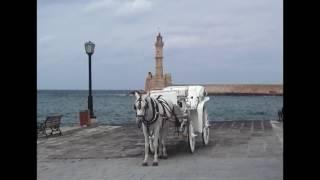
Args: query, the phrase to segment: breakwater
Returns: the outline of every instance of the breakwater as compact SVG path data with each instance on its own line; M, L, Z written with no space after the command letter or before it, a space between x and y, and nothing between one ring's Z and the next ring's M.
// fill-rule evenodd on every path
M273 84L219 84L213 85L215 84L211 85L204 85L209 95L220 95L218 94L225 95L283 95L283 85Z
M283 85L281 84L175 84L175 86L184 85L200 85L204 86L209 95L246 95L244 96L253 95L275 95L275 96L279 95L279 96L283 95Z

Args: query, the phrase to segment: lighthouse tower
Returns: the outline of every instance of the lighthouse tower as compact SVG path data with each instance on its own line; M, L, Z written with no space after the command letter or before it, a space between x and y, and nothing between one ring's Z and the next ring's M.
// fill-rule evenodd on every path
M172 84L171 79L171 75L169 74L164 74L163 67L163 49L164 43L162 37L160 33L157 34L155 45L155 61L156 67L155 72L155 76L153 76L151 72L148 73L145 84L145 90L147 91L152 90L161 89Z
M164 45L161 34L159 33L156 39L155 46L155 50L156 50L155 54L156 66L156 75L154 75L158 78L162 78L163 76L163 47Z

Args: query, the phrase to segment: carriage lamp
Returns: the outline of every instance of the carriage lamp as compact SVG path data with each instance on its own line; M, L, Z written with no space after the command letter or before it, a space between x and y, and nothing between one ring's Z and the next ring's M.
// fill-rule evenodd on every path
M95 44L90 41L85 43L85 50L88 55L89 59L89 89L88 104L88 108L90 112L90 118L95 118L93 111L93 107L92 92L92 87L91 70L91 57L94 52Z

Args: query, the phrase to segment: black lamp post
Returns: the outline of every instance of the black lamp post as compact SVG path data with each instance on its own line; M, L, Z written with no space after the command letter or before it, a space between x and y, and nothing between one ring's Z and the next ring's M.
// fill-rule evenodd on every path
M95 118L95 117L93 113L93 103L92 96L91 75L91 57L94 52L95 44L90 41L85 43L85 48L87 55L88 53L89 61L89 89L88 104L88 108L90 112L90 118Z

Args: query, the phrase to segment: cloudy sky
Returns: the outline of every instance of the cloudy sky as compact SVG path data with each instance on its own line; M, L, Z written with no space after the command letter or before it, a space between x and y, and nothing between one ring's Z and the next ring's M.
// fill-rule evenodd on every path
M171 73L174 84L185 83L283 83L283 5L281 0L67 0L38 0L37 15L37 83L38 89L88 89L88 59L84 49L84 42L91 40L97 45L92 60L92 69L93 89L143 89L146 75L150 71L154 73L155 69L154 50L155 35L160 31L164 40L164 73Z

